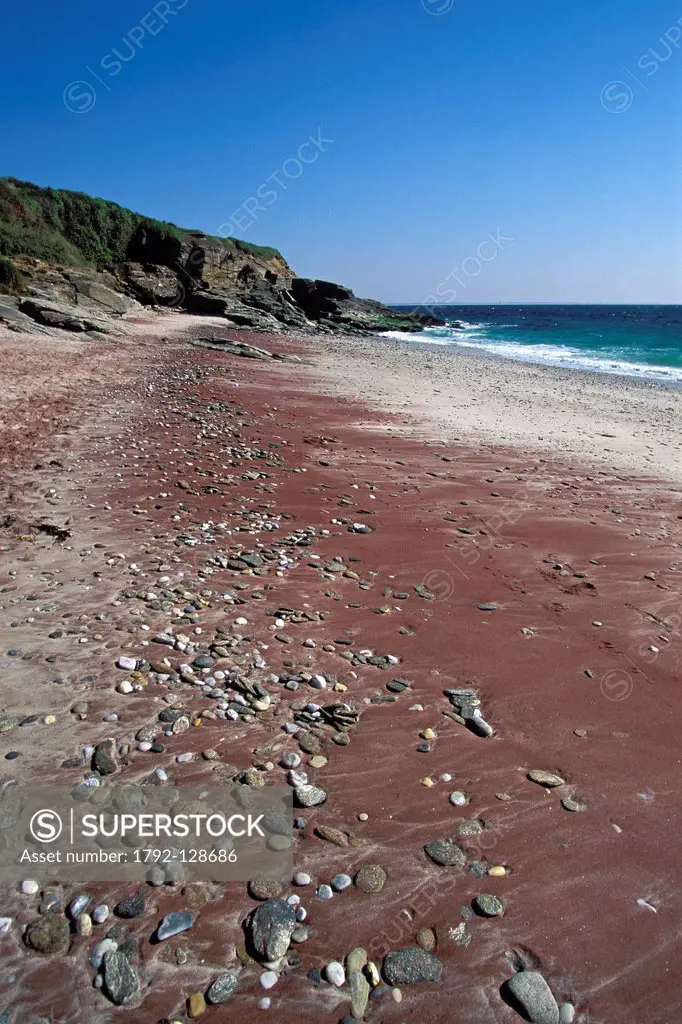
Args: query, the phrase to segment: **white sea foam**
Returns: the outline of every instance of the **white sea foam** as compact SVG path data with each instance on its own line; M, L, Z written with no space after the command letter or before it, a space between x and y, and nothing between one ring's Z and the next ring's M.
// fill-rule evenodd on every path
M385 336L396 340L482 350L504 358L522 362L561 367L589 372L596 372L629 376L671 383L682 382L682 367L670 367L663 365L633 362L627 359L594 354L568 346L546 344L528 345L510 341L494 341L487 337L485 323L467 323L463 328L454 328L450 326L427 328L417 334L396 331L386 332Z

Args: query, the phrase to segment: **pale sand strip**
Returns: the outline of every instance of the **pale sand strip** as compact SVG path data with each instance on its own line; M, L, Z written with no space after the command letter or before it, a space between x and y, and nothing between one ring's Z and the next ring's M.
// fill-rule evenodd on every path
M516 362L476 352L419 343L406 345L389 339L339 339L326 336L313 344L313 366L301 367L311 389L319 390L320 383L331 394L366 403L371 407L405 415L404 428L440 440L479 441L555 454L606 468L682 483L682 389L605 374L593 374Z

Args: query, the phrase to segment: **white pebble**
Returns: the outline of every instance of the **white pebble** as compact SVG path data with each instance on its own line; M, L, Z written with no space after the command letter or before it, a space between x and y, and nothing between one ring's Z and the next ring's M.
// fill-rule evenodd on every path
M38 882L33 880L25 880L21 882L21 893L28 895L33 895L39 892L40 886Z
M104 923L108 919L110 911L109 908L105 903L94 908L91 915L94 922L98 924Z
M268 1010L271 1005L271 1000L269 997L265 997L260 1000L258 1005L261 1010Z
M274 971L265 971L260 977L260 983L263 988L267 990L273 988L277 984L278 976Z
M341 963L337 961L332 961L325 967L325 975L328 981L337 987L342 987L346 981L345 971Z
M304 872L297 872L294 877L294 884L298 886L306 886L311 884L312 880L311 876Z
M452 805L457 806L463 806L467 804L467 797L463 792L459 791L455 791L450 794L449 801Z
M124 694L128 694L132 693L134 688L132 683L128 680L122 680L118 685L116 689L119 693Z

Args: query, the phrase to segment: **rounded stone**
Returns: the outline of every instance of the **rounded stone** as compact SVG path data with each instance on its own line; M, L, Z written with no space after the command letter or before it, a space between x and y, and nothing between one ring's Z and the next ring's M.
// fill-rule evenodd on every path
M425 951L430 952L434 950L436 945L436 935L433 929L426 927L421 927L416 934L416 941L418 946Z
M339 988L345 984L346 977L344 968L340 962L336 961L331 961L325 968L325 977L330 983Z
M144 898L140 893L133 896L122 900L115 906L114 911L115 915L121 918L130 919L140 916L145 911L145 903Z
M565 784L565 780L558 774L543 770L533 770L527 773L527 778L532 781L547 788L555 788Z
M560 1024L559 1008L546 980L538 971L520 971L507 982L505 987L526 1015L526 1019L537 1024Z
M248 893L253 899L260 900L265 900L279 897L282 891L282 885L274 879L263 876L257 876L248 882Z
M300 886L306 886L311 884L312 880L311 876L304 872L297 872L294 876L293 880L295 885Z
M394 986L417 983L439 981L442 973L442 964L434 954L415 947L390 952L383 960L383 974L388 984Z
M478 894L474 900L474 906L477 911L484 916L489 917L494 917L501 916L504 912L504 905L500 899L490 894Z
M62 915L54 913L41 918L29 926L24 937L26 945L40 953L47 955L66 952L70 943L70 930L68 920Z
M383 888L386 882L388 876L384 868L377 864L366 864L361 867L355 877L355 886L368 895L380 892Z
M334 876L331 880L332 887L335 891L340 892L346 889L352 885L352 880L350 876L343 873L341 873Z
M235 973L225 973L216 978L210 986L206 994L206 999L209 1004L218 1005L226 1001L233 992L236 987L238 980L238 975Z

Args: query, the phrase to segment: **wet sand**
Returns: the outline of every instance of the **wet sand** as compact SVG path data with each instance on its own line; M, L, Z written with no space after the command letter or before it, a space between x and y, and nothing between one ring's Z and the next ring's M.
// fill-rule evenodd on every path
M161 764L179 784L211 783L215 766L201 759L177 765L177 753L214 747L224 763L243 769L299 748L283 730L300 698L326 704L352 698L362 713L346 747L323 740L327 765L307 773L328 795L322 807L299 811L307 825L295 835L294 864L317 884L367 863L381 864L389 875L382 892L368 896L353 886L327 903L286 881L283 895L299 891L312 929L308 941L290 948L301 960L282 967L269 1012L258 1009L260 967L244 960L242 922L255 905L244 885L149 888L145 914L127 923L142 991L129 1005L116 1009L94 987L88 952L112 924L95 925L91 938L73 937L69 953L44 956L26 950L21 930L37 916L38 897L0 889L0 913L14 919L0 943L3 965L0 1010L11 1009L10 1021L186 1021L186 999L227 968L240 968L239 985L227 1004L207 1009L204 1020L336 1021L351 1014L347 993L308 973L362 945L377 965L388 951L414 945L418 928L433 928L443 972L439 982L403 986L399 1005L383 983L372 993L365 1020L381 1022L520 1021L499 992L519 961L542 970L557 1000L575 1004L577 1022L670 1024L682 1008L675 972L681 949L677 807L680 769L674 729L680 714L680 592L682 513L679 488L648 475L581 461L518 446L518 422L484 444L462 427L459 442L425 418L412 390L412 418L396 411L398 381L390 386L367 342L304 342L219 332L302 357L302 364L251 361L188 345L210 322L162 321L119 343L76 347L57 383L38 368L63 357L56 341L15 338L7 368L14 403L0 417L3 529L0 535L0 712L40 718L2 735L1 753L19 751L3 775L21 781L80 781L84 769L60 768L62 760L109 736L133 748L121 758L115 781L143 782ZM157 585L161 564L189 592L244 584L238 608L211 597L194 622L206 635L244 615L250 639L236 648L234 664L244 664L257 648L269 667L259 675L278 702L252 726L203 718L200 729L167 740L162 755L135 751L134 733L159 712L160 684L129 697L116 693L118 656L150 657L147 637L168 627L168 616L134 595ZM316 543L280 576L218 571L201 579L210 556L280 539L255 529L250 513L259 508L280 519L280 533L315 526ZM445 689L475 687L495 735L484 739L454 720ZM288 690L267 681L270 672L326 671L348 691ZM165 912L201 906L193 929L161 947L148 940ZM440 869L424 855L424 844L459 834L468 867ZM271 610L283 606L319 611L324 620L285 627L293 643L275 641ZM188 547L176 542L212 520L240 533ZM504 903L504 916L488 920L469 913L477 893L496 894ZM343 652L365 650L399 659L388 669L346 661ZM272 449L268 465L226 456L227 444ZM320 823L348 832L362 844L338 848L313 833ZM97 904L132 895L129 886L88 886ZM550 791L526 779L534 768L558 773L566 784ZM43 519L69 527L72 537L60 544L34 528ZM382 410L349 398L371 384L380 394ZM346 573L321 572L318 564L341 556ZM35 361L25 402L21 395L27 358ZM355 381L339 384L349 372L348 352L359 361ZM396 676L410 687L396 695L386 685ZM287 773L276 765L266 780L282 784ZM83 721L70 711L76 701L88 701ZM454 790L466 793L464 808L448 802ZM508 869L503 878L484 875L492 864ZM565 798L577 798L585 810L564 810ZM461 837L462 823L475 821L477 834ZM63 906L83 889L64 886ZM357 521L370 525L367 535L347 531ZM211 702L192 698L197 714ZM426 728L436 734L420 752ZM245 480L254 467L268 475Z

